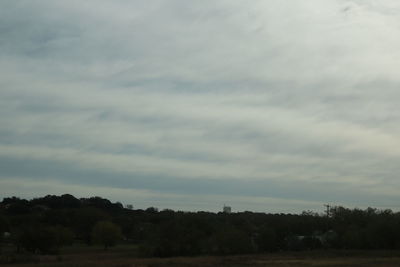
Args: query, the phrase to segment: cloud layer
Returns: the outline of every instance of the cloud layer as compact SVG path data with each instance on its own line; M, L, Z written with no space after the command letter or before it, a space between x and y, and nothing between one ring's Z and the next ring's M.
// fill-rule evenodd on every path
M298 212L304 209L321 209L324 202L351 206L398 207L399 197L398 163L400 158L399 64L400 54L400 4L395 1L350 0L308 1L211 1L191 2L179 0L167 1L155 0L145 4L141 1L10 1L0 2L0 194L6 196L11 194L31 197L56 192L68 192L83 196L102 195L141 207L154 206L190 210L219 210L223 203L230 204L237 210L245 210Z

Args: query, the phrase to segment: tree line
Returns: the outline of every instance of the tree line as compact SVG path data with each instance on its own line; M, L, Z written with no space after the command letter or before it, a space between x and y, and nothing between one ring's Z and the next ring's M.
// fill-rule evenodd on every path
M273 252L277 251L323 249L400 249L400 214L390 210L366 209L352 209L341 207L333 207L328 216L310 212L304 212L300 214L271 214L251 212L225 213L175 211L166 209L161 211L153 207L143 210L123 207L121 203L115 203L100 197L94 197L77 199L73 195L65 194L60 196L50 195L29 200L12 197L4 198L0 204L0 246L13 246L16 252L49 253L57 253L61 247L79 243L90 245L101 244L106 249L118 243L132 244L135 249L131 252L139 256L158 257L202 255L223 255Z

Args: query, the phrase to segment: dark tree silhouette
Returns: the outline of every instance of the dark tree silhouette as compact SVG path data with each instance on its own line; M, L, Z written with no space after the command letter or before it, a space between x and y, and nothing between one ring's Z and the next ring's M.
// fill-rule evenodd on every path
M108 247L114 246L122 237L120 227L115 224L111 222L106 221L97 222L92 231L92 238L95 243L102 244L104 247L104 249L108 249Z

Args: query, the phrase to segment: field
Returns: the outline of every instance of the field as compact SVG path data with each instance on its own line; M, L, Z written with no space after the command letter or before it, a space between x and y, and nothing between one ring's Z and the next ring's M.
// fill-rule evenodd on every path
M286 252L260 255L222 256L182 257L166 258L138 258L131 254L131 248L125 247L119 247L108 251L104 251L99 248L72 248L65 250L62 254L58 255L34 256L29 259L34 262L28 263L23 263L8 265L13 266L35 267L42 266L70 267L91 266L113 266L124 267L133 266L142 267L187 266L192 267L231 266L235 267L246 266L327 266L400 266L400 251L322 251L294 252L290 253Z

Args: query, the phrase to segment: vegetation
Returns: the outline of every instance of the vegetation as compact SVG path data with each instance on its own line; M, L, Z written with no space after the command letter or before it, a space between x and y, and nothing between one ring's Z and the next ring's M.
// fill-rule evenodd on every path
M92 231L92 238L95 243L99 243L103 245L105 250L109 247L115 245L121 238L121 231L119 227L115 224L111 222L105 221L99 221L101 222L97 222Z
M231 213L189 212L166 210L158 211L155 207L144 210L123 207L121 203L115 203L100 197L95 197L78 199L68 194L60 196L47 196L30 200L21 199L16 197L4 198L0 205L0 251L5 251L4 247L13 248L14 253L49 254L57 254L63 247L73 244L84 244L89 247L99 243L106 249L120 242L131 247L130 254L135 256L156 257L247 254L284 251L293 251L331 249L361 249L376 250L400 248L400 213L395 213L390 210L380 210L369 208L365 210L340 207L333 207L329 216L308 212L300 214L270 214L249 212Z

